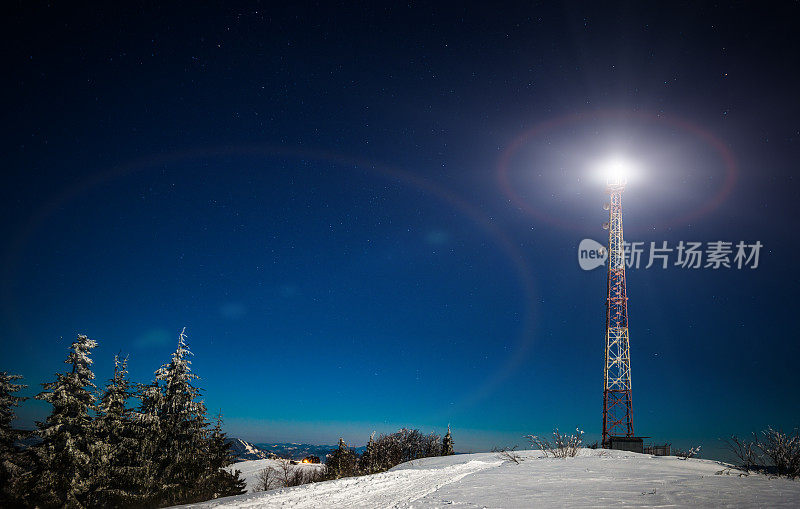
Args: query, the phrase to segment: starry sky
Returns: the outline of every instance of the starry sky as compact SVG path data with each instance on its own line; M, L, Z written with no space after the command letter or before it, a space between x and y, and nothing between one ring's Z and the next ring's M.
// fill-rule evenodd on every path
M596 169L603 160L623 154L633 167L623 199L626 240L675 246L681 241L763 243L757 268L725 268L641 267L627 272L635 432L681 446L702 444L707 457L721 454L720 438L773 425L789 429L800 424L797 331L798 240L795 226L800 188L794 173L800 152L797 3L782 6L615 3L424 4L318 3L281 7L255 2L209 6L142 2L92 8L14 1L2 18L3 169L0 369L24 374L31 396L62 367L67 347L78 332L98 340L94 365L100 385L111 376L114 354L128 355L132 379L146 383L171 352L184 325L209 411L223 411L228 433L250 440L364 444L370 431L389 432L403 425L441 433L451 424L458 451L485 451L495 445L525 445L520 435L581 427L592 442L601 432L605 272L579 269L577 244L586 237L605 243L605 186ZM41 402L26 402L18 423L28 428L48 410Z

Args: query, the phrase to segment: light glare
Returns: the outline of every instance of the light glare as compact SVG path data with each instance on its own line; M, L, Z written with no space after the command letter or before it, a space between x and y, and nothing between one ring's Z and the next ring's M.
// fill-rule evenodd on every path
M609 159L601 165L601 170L604 175L608 185L625 185L632 171L632 165L627 159L620 157L614 157Z

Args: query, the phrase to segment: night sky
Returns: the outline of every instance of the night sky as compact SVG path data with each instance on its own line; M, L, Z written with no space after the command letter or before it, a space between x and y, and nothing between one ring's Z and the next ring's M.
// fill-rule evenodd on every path
M60 369L74 335L83 332L100 343L94 354L98 385L110 378L114 354L128 354L132 379L146 383L172 352L185 325L208 409L223 412L229 434L251 440L364 444L370 431L389 432L403 425L441 433L451 424L457 451L487 450L494 445L525 445L521 435L580 426L595 441L601 432L606 272L580 270L577 245L585 237L606 243L605 185L596 167L609 157L624 155L635 168L623 197L626 240L675 246L679 241L763 243L758 268L687 269L672 265L628 270L634 422L636 433L682 446L702 444L707 457L717 453L720 438L773 425L789 429L800 424L797 316L799 190L795 169L800 156L798 3L762 7L739 1L727 6L623 3L616 6L537 3L382 7L372 2L278 7L250 2L242 7L168 6L138 2L79 10L74 6L15 1L2 15L2 248L0 369L23 374L31 396ZM49 410L41 401L20 407L20 426L30 427Z

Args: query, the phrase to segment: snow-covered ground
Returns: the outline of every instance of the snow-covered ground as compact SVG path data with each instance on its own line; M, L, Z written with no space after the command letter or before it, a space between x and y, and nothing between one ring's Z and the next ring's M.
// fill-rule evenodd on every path
M585 449L575 458L562 459L544 458L540 451L524 451L519 453L523 461L519 464L500 458L495 452L420 459L401 465L384 473L226 498L200 504L194 507L241 508L361 508L481 507L502 508L545 507L605 507L617 505L637 506L706 507L800 507L800 481L756 475L743 476L719 463L708 460L680 460L674 457L660 457L617 451L590 450ZM271 460L237 463L238 469L247 464Z

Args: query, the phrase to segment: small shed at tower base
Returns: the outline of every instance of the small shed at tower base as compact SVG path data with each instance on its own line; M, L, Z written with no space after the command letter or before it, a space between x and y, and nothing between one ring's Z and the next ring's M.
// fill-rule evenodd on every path
M610 436L605 448L616 450L631 451L629 452L643 453L643 438L647 437L632 437Z

